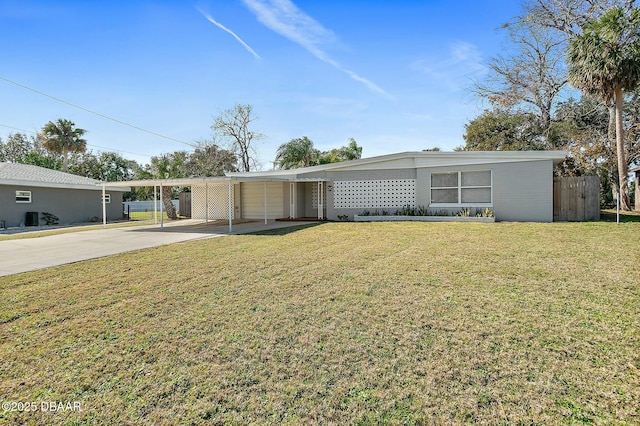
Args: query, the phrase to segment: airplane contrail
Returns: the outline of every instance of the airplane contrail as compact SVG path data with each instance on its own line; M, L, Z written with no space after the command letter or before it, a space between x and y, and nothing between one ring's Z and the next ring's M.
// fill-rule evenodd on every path
M210 22L224 31L230 34L249 52L257 59L261 59L259 55L246 43L236 34L231 30L222 24L218 22L209 15L199 10L200 13Z

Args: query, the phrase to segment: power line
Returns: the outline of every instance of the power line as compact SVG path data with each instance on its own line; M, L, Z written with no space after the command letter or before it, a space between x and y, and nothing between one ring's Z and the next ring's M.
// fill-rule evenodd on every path
M125 122L105 115L61 99L35 89L11 80L0 76L0 80L2 80L17 86L41 95L62 103L109 120L135 129L152 135L183 144L196 148L198 145L193 144L177 139L154 132Z
M151 156L147 154L136 153L128 151L126 151L114 148L100 146L92 144L87 143L87 146L108 150L120 152L134 155L143 156L151 158L153 156ZM37 135L39 133L32 131L23 129L12 126L5 125L0 123L0 127L4 127L16 130L23 132L30 133Z

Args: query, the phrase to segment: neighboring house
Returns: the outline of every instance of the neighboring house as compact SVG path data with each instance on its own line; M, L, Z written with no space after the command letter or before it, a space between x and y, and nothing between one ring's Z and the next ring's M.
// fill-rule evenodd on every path
M562 151L494 151L490 152L470 151L450 152L425 151L421 152L406 152L297 169L260 172L231 173L224 177L210 178L157 180L120 183L132 186L192 186L192 219L231 219L326 218L330 220L352 220L355 214L384 210L391 213L406 206L427 208L430 212L454 214L464 208L492 210L497 221L522 221L553 222L553 168L564 159L567 153Z
M96 217L102 219L102 189L100 181L31 165L12 163L0 163L0 225L7 227L29 226L38 224L44 226L43 213L49 213L58 217L60 224L87 222ZM106 190L106 205L107 219L112 220L122 218L122 194L130 189L126 187L114 187L108 186Z

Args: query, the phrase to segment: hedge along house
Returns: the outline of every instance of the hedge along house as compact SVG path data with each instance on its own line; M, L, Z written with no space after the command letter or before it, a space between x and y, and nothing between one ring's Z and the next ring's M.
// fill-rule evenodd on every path
M21 225L34 225L43 224L42 213L49 213L58 217L61 224L65 224L87 222L96 217L103 218L103 207L100 181L37 166L14 163L0 163L0 225L7 227L17 227ZM131 189L123 186L115 187L106 187L104 205L107 219L112 220L122 218L122 205L123 193Z
M445 211L452 215L464 208L477 209L491 209L498 221L524 221L553 222L553 168L567 156L563 151L506 151L484 152L475 151L445 152L422 151L401 153L297 169L239 173L231 173L223 177L125 182L112 184L136 186L191 186L192 219L228 219L230 231L233 219L268 220L287 218L292 219L308 218L336 220L352 220L354 215L367 211L384 210L391 214L405 206L422 207L433 213L441 214Z

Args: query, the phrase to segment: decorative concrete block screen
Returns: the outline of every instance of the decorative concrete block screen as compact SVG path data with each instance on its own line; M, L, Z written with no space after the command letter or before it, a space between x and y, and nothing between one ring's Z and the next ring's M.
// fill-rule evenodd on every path
M192 219L206 219L207 213L207 200L208 202L208 219L228 219L229 211L228 184L225 183L221 184L208 184L208 197L205 186L192 186ZM233 190L231 196L233 204Z
M399 208L408 205L415 207L416 199L416 183L415 179L395 179L391 180L344 181L334 181L334 208Z

